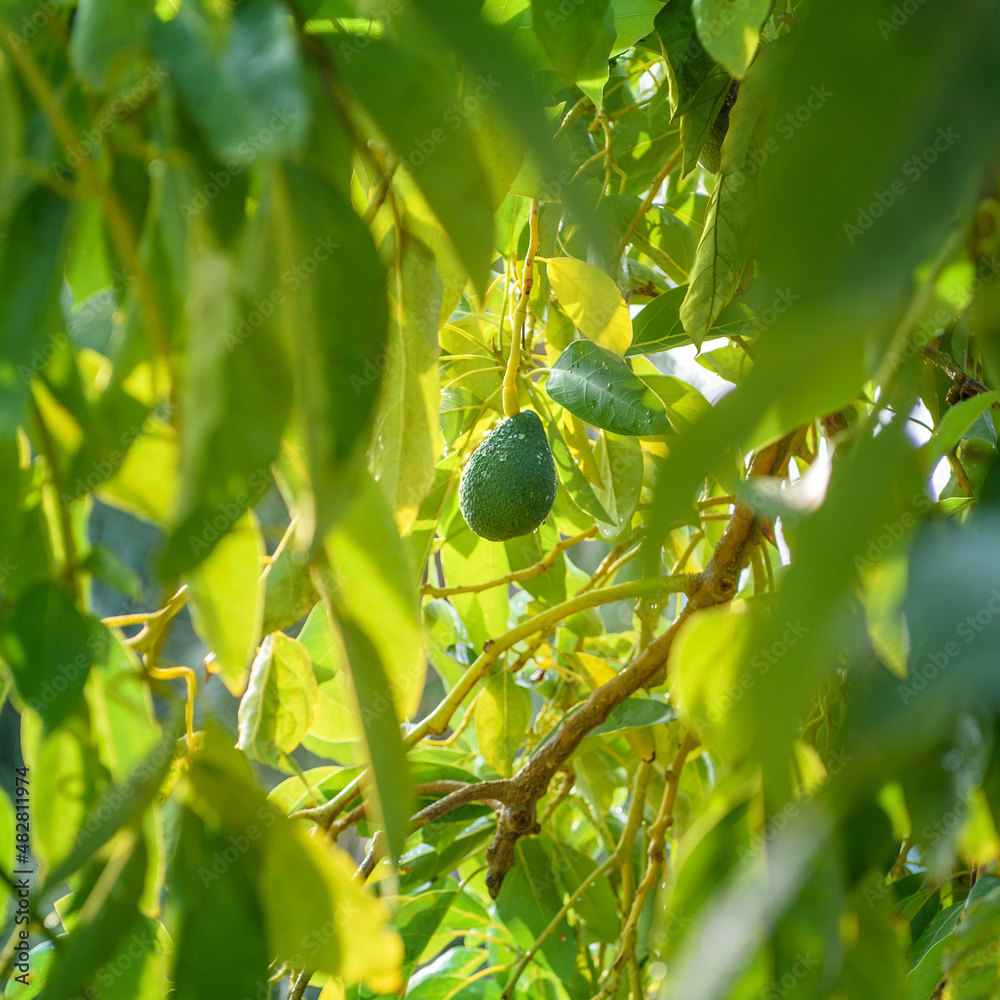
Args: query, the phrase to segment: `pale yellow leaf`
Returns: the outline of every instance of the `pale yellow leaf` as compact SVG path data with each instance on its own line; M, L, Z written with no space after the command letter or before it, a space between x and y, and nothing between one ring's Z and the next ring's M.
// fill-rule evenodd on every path
M622 357L632 341L632 324L627 306L616 284L605 272L594 266L571 257L556 257L547 260L548 274L551 286L562 308L584 336Z

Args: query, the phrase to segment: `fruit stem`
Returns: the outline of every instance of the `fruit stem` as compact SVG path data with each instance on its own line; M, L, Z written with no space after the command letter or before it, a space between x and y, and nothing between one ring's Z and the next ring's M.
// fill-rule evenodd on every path
M533 282L534 261L539 242L538 220L539 210L539 203L537 199L532 199L529 217L529 242L523 270L520 295L512 318L511 345L503 383L502 402L505 417L515 417L520 411L516 381L520 360L520 353L529 300Z

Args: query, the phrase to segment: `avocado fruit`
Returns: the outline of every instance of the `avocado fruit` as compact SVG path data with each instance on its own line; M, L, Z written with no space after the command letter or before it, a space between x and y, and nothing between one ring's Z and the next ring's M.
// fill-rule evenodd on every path
M473 453L462 473L459 486L459 506L468 526L478 535L492 541L503 541L533 532L550 513L555 499L557 483L553 456L541 421L535 412L525 409L515 416L503 419Z
M737 81L733 81L728 91L722 107L706 137L701 151L699 155L699 161L704 168L712 173L718 173L721 167L722 157L722 148L729 126L730 112L736 101L739 85Z

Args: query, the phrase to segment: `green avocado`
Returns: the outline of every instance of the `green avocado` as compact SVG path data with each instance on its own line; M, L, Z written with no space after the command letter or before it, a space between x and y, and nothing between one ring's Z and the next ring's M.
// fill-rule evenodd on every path
M535 530L551 511L556 495L556 477L553 457L541 421L535 411L525 410L513 417L502 420L476 450L463 471L459 486L459 505L466 522L476 534L493 541L502 541L524 535Z
M735 80L731 85L721 109L706 137L701 151L699 155L699 161L704 168L712 173L718 173L721 167L722 151L723 144L729 127L730 111L735 103L738 92L738 84Z

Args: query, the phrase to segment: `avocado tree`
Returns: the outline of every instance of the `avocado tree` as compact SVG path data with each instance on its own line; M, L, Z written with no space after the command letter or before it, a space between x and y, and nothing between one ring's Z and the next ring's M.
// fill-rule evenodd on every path
M756 997L983 1000L1000 994L1000 496L996 428L1000 402L1000 15L995 0L944 3L777 0L0 0L0 377L1 977L20 1000L249 1000L394 996L415 1000L719 1000Z

